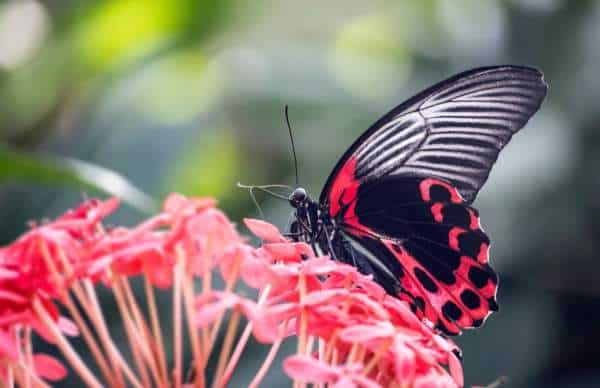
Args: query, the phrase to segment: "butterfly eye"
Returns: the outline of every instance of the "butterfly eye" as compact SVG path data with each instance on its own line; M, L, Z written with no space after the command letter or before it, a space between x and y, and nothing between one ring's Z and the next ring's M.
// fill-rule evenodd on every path
M306 191L302 188L296 188L289 197L289 201L292 206L295 207L304 202L307 196L307 195Z

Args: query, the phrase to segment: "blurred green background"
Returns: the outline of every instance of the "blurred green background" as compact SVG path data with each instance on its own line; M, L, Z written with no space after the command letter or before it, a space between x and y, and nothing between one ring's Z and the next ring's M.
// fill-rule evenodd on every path
M288 103L298 152L301 183L315 196L339 156L364 129L395 105L425 87L462 70L478 66L509 63L534 66L543 70L551 89L543 108L502 154L476 204L493 242L493 263L501 277L499 296L501 311L490 318L484 328L457 338L463 349L467 384L486 384L506 375L510 387L598 387L600 382L600 176L597 171L600 161L600 76L600 1L532 0L490 1L463 0L387 1L195 1L191 0L53 1L16 0L0 2L0 240L5 244L24 230L28 220L54 216L79 202L83 195L107 192L123 196L128 205L110 222L131 224L143 218L168 192L215 196L233 220L258 214L247 192L234 187L237 181L254 184L293 183L293 162L282 108ZM284 227L290 210L286 202L258 197L268 219ZM231 386L238 386L256 372L260 358L247 355ZM265 387L285 381L279 365L271 370Z

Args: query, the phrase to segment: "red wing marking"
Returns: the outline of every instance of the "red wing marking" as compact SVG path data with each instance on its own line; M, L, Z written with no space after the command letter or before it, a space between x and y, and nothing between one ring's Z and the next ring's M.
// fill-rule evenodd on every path
M451 284L446 284L435 278L420 262L418 258L414 256L396 242L391 240L382 240L383 244L390 250L405 270L405 275L400 280L402 291L412 296L413 302L426 318L433 322L442 330L448 334L460 334L460 328L475 327L481 325L491 311L497 309L494 298L497 286L490 280L483 288L479 289L469 281L468 270L474 266L481 271L482 266L469 257L461 257L461 266L453 273L462 280Z
M459 236L467 232L463 229L459 227L455 227L450 230L449 235L449 245L452 249L456 251L460 251L459 244Z
M465 203L457 190L444 181L431 178L417 178L361 183L356 180L354 174L355 163L350 159L334 182L330 197L330 212L348 235L358 237L373 256L366 258L376 267L385 267L397 283L389 288L390 279L382 280L387 285L386 290L401 297L410 299L417 313L426 318L447 334L459 334L461 329L480 326L491 312L497 310L496 300L497 276L488 264L489 239L481 227L477 211Z
M468 211L470 218L470 226L471 230L480 230L482 229L479 218L474 209L467 207L466 210Z
M421 181L420 186L420 191L422 199L426 202L434 201L435 202L440 200L436 198L432 198L432 188L437 187L443 189L445 189L450 196L450 202L455 203L462 203L463 199L457 190L451 185L443 181L436 179L428 178Z
M482 242L479 253L477 257L478 262L482 263L483 264L487 264L489 260L489 244L483 243Z
M356 164L356 159L350 157L339 172L332 185L329 195L330 213L331 217L337 216L341 209L355 201L360 182L355 178Z
M431 206L431 211L435 221L439 223L443 223L443 215L442 210L445 204L441 203L435 203L435 204Z

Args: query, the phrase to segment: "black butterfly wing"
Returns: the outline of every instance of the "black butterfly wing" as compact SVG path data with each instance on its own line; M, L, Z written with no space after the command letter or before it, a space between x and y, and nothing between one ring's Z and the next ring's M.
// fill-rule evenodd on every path
M462 328L479 326L490 312L497 309L496 301L497 277L488 264L489 239L480 227L477 212L470 204L485 181L501 149L538 109L546 93L546 85L539 71L525 67L504 66L476 69L457 75L428 89L395 108L372 126L346 152L328 179L320 198L321 204L328 207L329 213L351 245L345 248L344 255L358 257L363 271L373 273L388 291L409 299L420 312L448 334L458 334Z
M335 184L344 185L345 181L337 179L352 166L354 179L361 182L389 175L435 177L446 181L456 187L466 202L471 203L486 180L499 152L516 132L524 126L529 119L539 108L546 94L547 86L544 81L542 73L532 68L512 66L500 66L474 69L454 76L429 88L396 107L374 124L354 142L337 164L327 181L320 197L320 203L333 203L338 191Z
M488 263L489 239L481 227L477 210L465 203L456 189L446 182L433 178L384 177L378 180L365 183L358 187L355 200L341 211L342 216L337 219L337 224L343 235L351 244L345 246L344 259L356 263L362 272L373 274L376 280L390 293L405 299L414 305L415 309L447 334L459 334L461 329L480 326L492 311L497 310L496 294L498 281L496 275Z

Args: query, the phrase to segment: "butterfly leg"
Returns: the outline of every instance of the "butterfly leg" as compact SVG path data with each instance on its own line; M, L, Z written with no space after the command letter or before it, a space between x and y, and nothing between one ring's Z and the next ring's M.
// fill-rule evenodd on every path
M347 245L349 249L348 250L350 253L352 259L353 265L354 266L358 268L357 260L356 259L354 249L351 244L349 244Z
M336 261L340 261L338 259L332 243L334 236L335 231L330 235L326 227L324 225L321 231L325 234L325 238L327 242L329 253L332 259Z
M289 237L295 240L296 239L302 236L305 233L299 232L286 232L281 234L285 237Z

